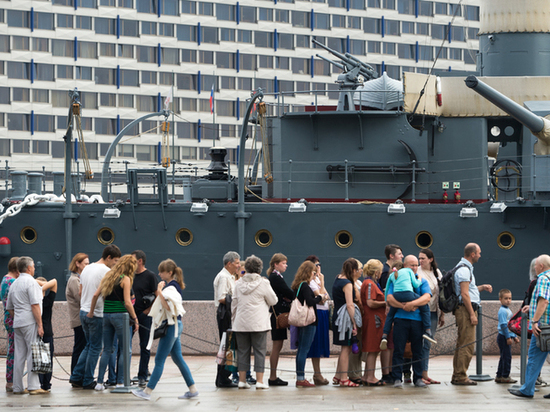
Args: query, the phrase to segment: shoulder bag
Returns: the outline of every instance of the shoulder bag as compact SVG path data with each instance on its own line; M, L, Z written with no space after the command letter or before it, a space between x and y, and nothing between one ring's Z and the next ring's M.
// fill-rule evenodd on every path
M279 329L286 329L290 326L289 321L289 312L277 314L274 307L272 305L272 310L276 320L276 328Z
M300 285L296 295L297 296L292 303L288 318L289 324L293 326L304 327L314 323L316 319L315 314L315 308L308 306L305 301L302 305L298 298L299 292L301 287L304 282L303 281Z
M52 373L52 365L50 353L50 344L43 341L42 338L38 338L36 341L31 343L32 357L32 372L40 374Z

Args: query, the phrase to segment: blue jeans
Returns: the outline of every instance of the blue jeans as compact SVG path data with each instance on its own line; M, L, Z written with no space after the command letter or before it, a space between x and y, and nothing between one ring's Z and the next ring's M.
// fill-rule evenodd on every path
M393 295L395 299L399 302L403 303L410 302L419 298L421 296L414 292L406 291L401 292L394 292ZM430 312L428 304L418 307L421 317L424 329L425 330L431 328L430 319ZM389 335L395 315L398 309L391 306L387 315L383 331L383 334ZM434 332L432 329L432 335Z
M90 385L94 380L94 373L102 347L103 325L103 318L97 317L88 318L87 316L88 312L80 311L80 318L83 330L87 343L79 358L78 362L74 369L70 379L75 382L81 382L85 386Z
M510 374L511 368L512 353L511 352L511 346L507 344L507 340L505 336L499 333L497 336L497 342L499 349L500 353L500 357L496 374L497 378L498 377L508 378Z
M536 342L536 338L533 334L530 345L528 353L528 361L526 369L526 373L525 382L520 389L521 392L526 395L533 396L535 392L535 384L543 366L549 352L543 352L537 347Z
M315 325L309 325L307 326L298 328L299 338L298 345L298 349L296 357L296 366L297 380L305 380L305 366L307 358L308 353L314 338L317 326Z
M413 355L413 361L412 365L414 374L413 383L422 378L422 368L421 364L422 348L422 341L423 327L422 322L407 319L397 318L394 320L393 335L394 351L392 361L392 377L396 380L404 380L402 375L404 359L404 351L407 340L411 342L411 348Z
M147 387L154 390L159 380L162 375L166 358L170 354L174 362L178 367L188 387L194 385L194 381L189 368L183 358L181 348L180 336L183 330L183 326L181 320L178 320L177 324L178 330L177 336L174 336L175 325L169 325L165 336L160 339L155 358L155 366L148 383Z
M424 338L422 354L422 371L428 371L429 359L430 355L430 351L432 343ZM437 312L430 312L431 327L432 335L434 337L437 329L438 321Z
M99 365L97 383L103 383L106 368L110 362L112 353L116 354L118 350L114 348L113 344L116 334L116 337L120 347L122 348L123 336L123 328L128 328L129 337L131 336L131 332L129 324L125 324L124 313L104 313L103 322L103 351ZM124 366L122 362L123 352L122 349L118 356L118 364L120 365L116 379L117 383L121 384L124 383ZM129 353L131 357L131 341L130 343Z

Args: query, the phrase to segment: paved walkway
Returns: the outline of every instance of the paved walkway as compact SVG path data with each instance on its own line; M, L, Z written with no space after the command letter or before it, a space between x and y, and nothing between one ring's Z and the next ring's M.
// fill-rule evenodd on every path
M543 399L542 395L550 392L550 387L541 389L533 399L516 398L507 392L508 385L497 384L493 381L483 382L474 387L459 387L450 384L452 358L447 355L430 360L430 377L442 381L442 385L432 385L425 389L406 384L402 390L391 387L367 388L344 388L329 386L306 389L294 388L294 357L285 357L280 361L281 377L290 381L291 386L274 388L264 391L228 389L217 389L214 384L216 369L213 357L196 357L186 356L187 360L200 393L199 397L189 400L178 400L178 396L184 393L187 389L177 368L171 360L167 360L164 373L149 403L128 394L116 394L72 389L67 381L68 376L61 368L69 369L70 357L58 358L61 365L54 363L54 375L62 380L54 379L51 394L38 396L6 394L3 390L5 383L3 372L0 378L0 411L42 407L57 411L148 411L152 408L159 411L187 410L200 411L251 411L255 412L372 410L377 411L482 411L486 412L507 410L520 411L546 410L550 408L550 400ZM499 357L484 356L483 372L494 377ZM321 367L326 371L325 376L330 379L336 366L336 357L322 360ZM513 359L512 376L519 380L519 356ZM550 366L545 365L542 377L550 381ZM136 372L138 357L133 357L131 371ZM5 371L5 357L0 362L0 371ZM471 364L470 373L475 373L475 357ZM308 361L307 369L311 371L311 365Z

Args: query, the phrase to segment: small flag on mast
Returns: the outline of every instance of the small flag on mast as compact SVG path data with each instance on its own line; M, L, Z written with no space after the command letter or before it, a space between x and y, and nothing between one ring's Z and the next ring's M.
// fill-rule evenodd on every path
M212 84L210 99L210 108L211 114L213 114L214 104L214 84Z
M170 88L167 96L166 97L164 102L165 110L168 110L169 108L169 106L173 99L172 90L172 88Z

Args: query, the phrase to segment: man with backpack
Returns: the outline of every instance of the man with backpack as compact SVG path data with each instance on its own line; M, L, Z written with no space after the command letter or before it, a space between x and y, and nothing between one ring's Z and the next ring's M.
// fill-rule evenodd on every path
M481 255L481 250L478 244L472 243L468 243L465 247L464 252L464 256L457 266L462 266L454 272L454 283L455 293L459 296L458 306L454 309L453 313L456 319L458 336L453 361L453 372L451 383L455 385L477 385L477 383L469 379L467 373L469 365L474 353L475 327L478 323L477 314L477 310L481 302L480 297L480 291L492 292L492 286L488 284L476 286L473 264L478 262Z

